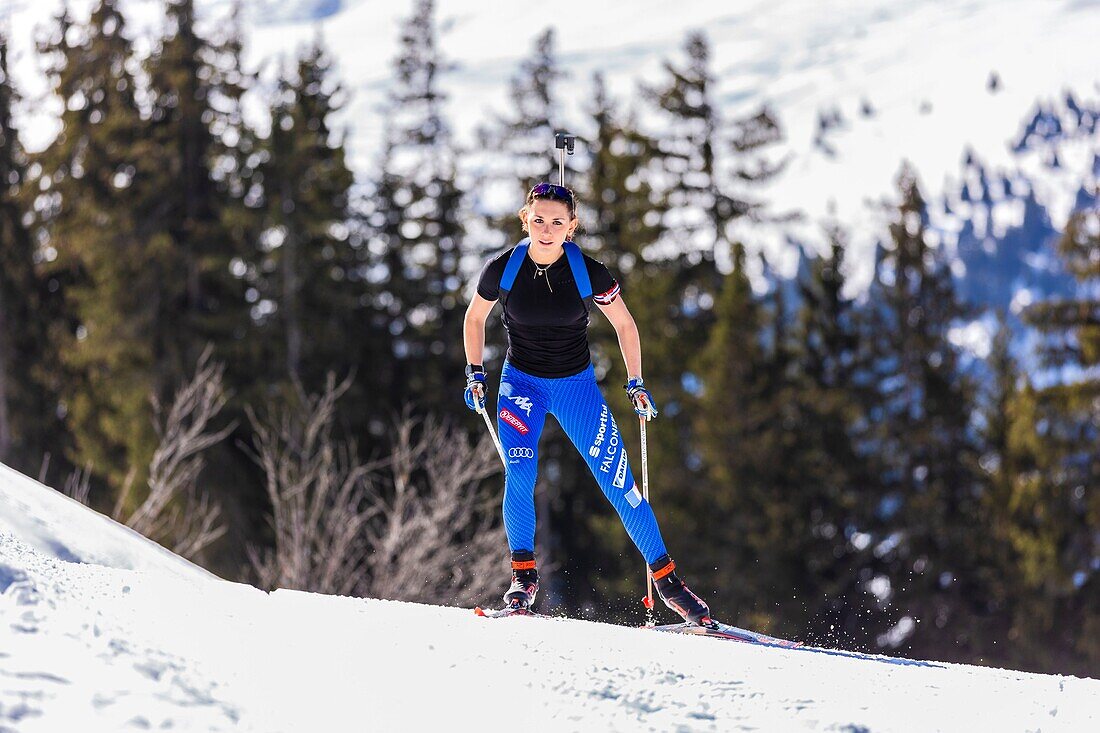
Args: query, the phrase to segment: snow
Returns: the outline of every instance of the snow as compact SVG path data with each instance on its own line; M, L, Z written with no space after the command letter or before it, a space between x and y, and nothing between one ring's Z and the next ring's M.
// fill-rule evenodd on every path
M31 549L46 557L131 570L149 571L173 577L206 579L215 577L200 567L172 553L134 531L31 479L0 463L0 532L8 532L16 536Z
M63 730L290 731L427 730L480 731L509 721L528 730L736 730L929 731L941 730L1094 731L1100 723L1100 681L808 648L787 650L710 639L664 635L640 629L564 619L483 619L464 609L280 591L265 593L249 586L178 571L186 562L169 563L151 543L126 539L110 521L87 510L75 511L50 490L5 468L0 479L0 673L0 730L33 733ZM65 560L38 548L54 544L85 549L112 539L128 548L112 557L114 566Z

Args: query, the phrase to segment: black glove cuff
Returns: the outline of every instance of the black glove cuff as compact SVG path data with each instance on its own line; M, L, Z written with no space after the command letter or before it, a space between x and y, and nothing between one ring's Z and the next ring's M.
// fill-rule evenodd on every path
M480 373L484 374L485 370L484 366L480 364L467 364L465 368L465 375L468 377L476 373Z

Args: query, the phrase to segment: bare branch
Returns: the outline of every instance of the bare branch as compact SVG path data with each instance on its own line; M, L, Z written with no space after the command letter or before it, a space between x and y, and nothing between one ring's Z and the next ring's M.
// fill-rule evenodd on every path
M249 554L253 570L260 585L348 595L354 591L367 551L362 530L374 513L365 503L371 467L360 462L352 443L338 443L332 436L337 400L350 388L350 377L338 385L330 372L322 395L308 395L298 386L298 405L287 406L263 420L250 408L248 414L254 430L253 457L265 473L276 546L267 552L250 547Z
M78 468L69 474L65 482L63 489L63 493L77 501L87 506L90 489L91 471L90 463L82 469Z
M224 439L236 427L233 423L219 431L209 432L208 427L228 402L229 397L224 388L224 364L211 361L212 347L208 346L199 358L194 377L177 391L166 416L161 404L154 398L155 428L160 441L149 466L148 494L140 506L127 518L126 523L140 533L159 540L183 556L191 558L224 533L226 528L218 524L220 509L205 493L199 494L197 480L205 464L203 453ZM122 514L128 489L120 497L115 513ZM181 499L186 502L183 512L176 506Z
M437 603L470 604L502 590L502 581L507 578L505 539L494 498L482 491L483 480L501 472L495 450L487 436L474 445L463 431L433 419L417 421L406 412L394 428L395 441L388 471L370 501L378 516L368 529L368 540L373 550L368 559L368 571L361 592L375 597Z
M464 432L432 419L415 420L407 410L395 423L389 456L369 464L359 462L352 444L333 439L336 401L349 385L347 381L338 386L330 374L324 394L313 396L298 395L301 407L285 409L264 419L248 411L255 432L253 457L264 472L273 511L274 549L263 551L250 547L249 556L256 579L263 586L426 602L472 603L500 591L507 576L505 541L495 500L483 491L484 479L501 471L494 449L487 437L474 446Z

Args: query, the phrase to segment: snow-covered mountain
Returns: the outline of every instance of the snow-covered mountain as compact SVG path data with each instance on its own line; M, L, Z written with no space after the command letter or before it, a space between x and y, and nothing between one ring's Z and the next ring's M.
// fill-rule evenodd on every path
M268 593L183 570L190 564L139 538L116 555L96 554L88 548L108 545L127 534L107 519L72 503L45 487L4 468L0 478L0 730L41 733L63 730L300 731L418 730L481 731L507 725L534 731L593 730L725 731L735 729L851 731L1086 731L1100 726L1100 681L885 657L815 648L787 650L710 639L673 637L641 629L562 619L482 619L463 609L282 591Z
M457 65L443 80L459 142L472 147L476 125L507 106L507 82L543 28L556 26L560 58L569 77L558 87L563 105L582 135L593 71L605 71L611 91L624 101L636 99L637 82L659 80L664 59L677 59L686 31L703 28L711 39L720 102L731 116L767 103L777 111L786 132L787 169L764 194L776 212L804 212L804 222L778 230L746 232L750 245L765 247L782 272L792 273L798 257L787 236L803 242L820 241L820 220L831 215L854 228L856 252L850 261L857 288L870 278L874 241L882 232L882 210L870 204L892 195L892 183L904 158L915 165L930 199L947 193L960 174L960 163L969 156L990 170L1012 170L1019 158L1020 124L1038 105L1072 92L1084 100L1097 96L1100 72L1095 62L1095 36L1100 24L1100 3L1093 0L975 0L968 3L814 0L639 2L627 12L615 4L564 1L541 7L496 0L473 4L444 0L437 3L443 50ZM338 61L338 72L351 96L342 121L351 131L352 163L362 177L374 166L384 118L380 106L388 90L399 22L411 12L412 2L379 3L350 0L252 0L244 4L251 60L257 65L287 56L320 34ZM56 132L55 111L41 101L47 91L31 43L36 31L60 6L60 0L7 1L17 83L30 94L23 110L23 132L32 148L44 147ZM160 24L160 0L123 0L135 33L147 35ZM1065 202L1036 180L1035 200L1051 211L1054 228L1064 225ZM198 0L206 21L217 21L232 4L226 0ZM75 13L85 13L94 0L70 0ZM639 108L642 124L652 116Z

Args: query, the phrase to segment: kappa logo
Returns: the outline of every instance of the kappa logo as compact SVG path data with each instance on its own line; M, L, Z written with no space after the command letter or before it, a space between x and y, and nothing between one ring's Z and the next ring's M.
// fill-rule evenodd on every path
M506 408L500 410L499 414L499 418L523 435L529 434L529 429L523 421Z
M524 458L529 459L534 457L534 450L526 447L517 447L515 448L509 448L508 452L509 458Z
M531 399L521 396L515 396L513 397L508 397L511 401L515 403L519 408L523 410L528 417L530 416L533 405Z

